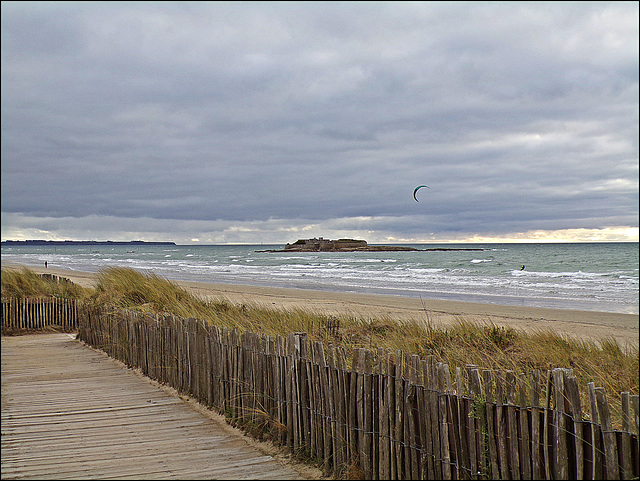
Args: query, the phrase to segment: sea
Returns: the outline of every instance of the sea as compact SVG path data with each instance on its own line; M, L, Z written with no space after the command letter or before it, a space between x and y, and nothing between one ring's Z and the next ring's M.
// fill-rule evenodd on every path
M425 299L437 299L484 303L635 314L639 313L639 274L638 243L493 243L483 244L401 244L421 251L341 252L268 252L283 249L283 245L82 245L1 246L1 261L43 267L46 261L49 267L91 272L114 266L132 268L173 280L224 283L403 296ZM443 247L450 250L423 250Z

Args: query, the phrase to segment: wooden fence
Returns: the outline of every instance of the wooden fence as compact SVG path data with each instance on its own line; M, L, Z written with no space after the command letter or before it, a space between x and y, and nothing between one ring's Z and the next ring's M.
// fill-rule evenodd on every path
M322 462L325 471L337 478L398 479L631 479L639 476L638 396L622 392L623 429L614 431L604 389L589 383L589 401L580 400L577 382L570 369L555 369L542 373L534 371L528 375L480 369L472 364L451 374L447 365L435 361L433 355L424 359L398 351L358 349L349 356L343 349L308 340L303 332L276 338L211 326L199 320L144 316L130 312L92 311L82 318L78 334L79 338L159 381L191 395L246 428L269 434L274 441Z
M78 319L80 310L79 301L71 299L51 298L10 298L2 300L2 334L16 332L49 329L53 328L66 332L75 332L78 328Z
M44 274L39 274L39 276L50 281L54 282L58 284L73 284L73 283L70 279L63 277L58 276L53 274L43 273Z

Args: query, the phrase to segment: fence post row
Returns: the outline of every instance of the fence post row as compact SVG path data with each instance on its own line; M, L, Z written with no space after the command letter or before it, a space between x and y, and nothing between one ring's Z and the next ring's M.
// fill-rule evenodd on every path
M76 299L53 298L2 298L2 333L8 333L18 331L34 331L53 328L65 332L74 332L79 328L80 304Z
M639 427L639 396L622 393L622 430L614 430L604 389L588 383L589 402L581 402L577 381L570 369L556 368L543 375L537 369L529 374L478 369L474 364L457 369L452 380L448 365L436 361L434 356L409 356L401 351L355 349L349 369L345 349L312 341L303 333L272 337L212 326L200 320L146 315L123 310L117 312L83 307L72 301L2 299L2 329L38 329L54 324L78 331L78 338L152 377L198 399L202 403L224 414L234 424L264 435L296 452L316 459L327 473L337 478L358 477L370 479L637 479L640 473L638 431ZM582 410L589 406L588 417Z

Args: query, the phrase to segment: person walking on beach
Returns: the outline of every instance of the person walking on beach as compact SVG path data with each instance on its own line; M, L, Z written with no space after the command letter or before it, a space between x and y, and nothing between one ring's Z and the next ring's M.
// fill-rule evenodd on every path
M48 262L46 261L44 263L46 269L48 266Z

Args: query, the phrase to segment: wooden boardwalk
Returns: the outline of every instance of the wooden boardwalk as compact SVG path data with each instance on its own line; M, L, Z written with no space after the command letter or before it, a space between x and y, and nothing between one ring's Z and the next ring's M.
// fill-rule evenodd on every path
M8 337L2 336L2 352L1 479L304 479L298 471L262 451L219 419L199 412L194 406L98 351L89 348L75 339L75 335L55 333Z

